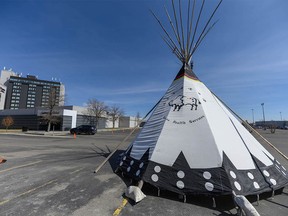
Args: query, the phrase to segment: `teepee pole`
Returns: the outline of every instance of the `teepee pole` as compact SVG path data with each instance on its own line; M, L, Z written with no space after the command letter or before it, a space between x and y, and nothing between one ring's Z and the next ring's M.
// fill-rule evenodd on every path
M203 29L195 44L195 45L191 53L191 57L195 51L200 44L202 40L203 39L201 39L204 34L204 38L207 34L215 24L215 23L207 30L209 31L205 33L206 30L213 17L221 4L223 0L220 0L220 1L214 10L210 17L206 23L206 24Z
M162 36L162 38L164 41L172 51L177 57L179 59L183 58L181 57L181 53L179 53L178 49L173 46L174 45L170 43L168 39L164 36Z
M190 23L188 38L187 43L187 51L189 54L189 48L191 36L193 24L194 17L195 5L195 0L193 0L193 4L192 8L191 17L189 21ZM191 13L189 13L188 16L190 16L189 14ZM189 10L190 12L190 9Z
M194 53L207 35L217 22L213 22L212 26L208 27L211 21L223 0L220 0L216 7L213 11L205 25L198 36L198 33L197 33L204 7L205 3L205 0L202 0L201 6L194 26L194 15L196 4L196 0L193 0L193 4L191 9L191 0L188 1L187 14L188 12L187 20L187 24L184 30L182 5L181 0L178 0L178 4L174 2L176 0L171 0L173 13L173 16L171 17L165 5L164 6L165 12L170 24L170 26L173 32L171 36L160 20L152 10L150 11L161 27L165 34L165 36L161 36L165 42L172 51L182 63L189 63ZM176 15L178 11L179 15ZM194 45L194 40L196 41Z
M150 11L154 17L158 22L164 32L168 38L171 43L172 44L173 44L174 49L181 53L182 53L181 50L180 52L174 41L170 36L166 29L165 28L162 24L161 22L152 10L150 10Z
M174 25L168 11L166 7L164 6L166 14L167 17L173 30L176 40L177 39L179 46L180 48L181 46L181 42L179 38Z
M190 54L191 52L191 51L194 41L195 37L198 27L198 26L200 19L203 9L205 2L205 0L202 0L202 3L200 11L198 15L198 16L194 30L193 37L192 35L192 40L190 44L189 51Z
M208 30L203 34L205 35L202 35L198 38L200 39L198 43L196 43L189 57L189 59L191 58L194 53L200 45L203 40L210 31L216 24L218 21L218 20L211 25L213 26L210 26Z
M183 48L182 53L183 51L183 57L186 57L185 46L184 35L183 22L182 15L181 0L179 0L179 8L180 22L181 31L182 39Z
M181 42L180 35L179 30L178 21L176 13L175 5L174 4L174 0L172 0L172 5L174 17L175 21L177 34L178 36L178 40ZM183 49L182 45L185 46L181 43L180 44L181 53L183 54L183 52L182 52L184 48Z
M105 160L95 169L94 173L97 173L103 166L115 153L122 144L131 136L138 126L140 124L137 124L130 133L126 136L122 142L117 145L113 152L111 152Z
M211 91L212 94L225 106L239 119L246 125L262 139L270 146L275 150L283 157L287 160L288 160L288 157L283 153L276 147L270 142L265 138L245 121L236 113L226 104L218 97Z
M187 54L189 56L189 46L191 33L193 21L194 13L195 4L195 0L193 2L192 10L191 15L191 19L190 16L190 0L189 0L188 5L188 12L187 10L188 15L187 20L187 36L186 49L185 51ZM188 58L186 61L189 61L189 57Z
M188 1L187 14L188 14L186 24L187 25L186 28L186 41L185 54L189 55L188 53L188 49L189 45L188 47L189 37L189 32L190 16L190 0Z
M275 150L283 157L287 160L288 160L288 157L283 153L276 147L270 142L265 138L256 130L245 121L242 120L248 127L260 137Z

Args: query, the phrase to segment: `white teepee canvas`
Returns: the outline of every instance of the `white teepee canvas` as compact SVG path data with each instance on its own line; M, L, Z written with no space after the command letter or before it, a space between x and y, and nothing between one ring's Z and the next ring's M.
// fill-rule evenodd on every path
M143 180L159 188L186 194L230 194L233 190L237 194L247 195L252 194L257 194L267 191L275 190L284 187L288 182L288 175L286 170L247 130L238 120L209 90L202 82L197 79L188 65L184 65L137 137L131 144L120 161L121 170L134 179Z
M119 165L121 171L135 180L142 180L160 189L168 190L183 194L201 194L218 195L235 193L243 195L254 194L275 190L284 187L288 182L288 176L287 171L247 130L231 112L197 77L192 70L189 63L192 56L191 52L184 48L189 46L172 47L174 42L169 42L172 50L178 49L183 66L138 135L121 158Z

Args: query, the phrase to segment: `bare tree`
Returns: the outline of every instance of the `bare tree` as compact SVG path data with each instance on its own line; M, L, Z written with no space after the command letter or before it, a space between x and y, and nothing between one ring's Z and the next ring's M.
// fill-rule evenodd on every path
M49 93L49 97L47 103L46 103L42 106L47 109L47 111L42 113L42 118L48 125L47 131L49 132L51 128L51 124L56 124L60 122L61 120L60 116L59 115L59 103L64 102L64 95L61 95L57 94L57 89L52 87Z
M2 119L2 125L6 128L6 132L8 128L14 124L14 121L12 117L10 116L6 116L6 117Z
M95 125L97 129L98 127L98 126L100 118L102 118L106 115L108 111L108 107L104 102L98 101L99 100L92 98L94 99L89 99L87 103L87 109L88 115L90 119L90 123L92 121Z
M110 107L108 112L110 113L108 114L110 117L112 121L113 125L113 130L115 127L115 123L120 117L124 115L124 113L123 109L122 109L118 106L116 105L114 105Z

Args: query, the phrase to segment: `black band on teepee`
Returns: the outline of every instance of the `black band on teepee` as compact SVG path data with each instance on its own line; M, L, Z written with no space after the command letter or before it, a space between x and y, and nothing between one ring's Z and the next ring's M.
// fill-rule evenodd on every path
M191 67L187 64L183 64L182 68L180 70L176 76L174 80L176 80L185 76L192 79L197 80L199 80L195 73L192 71Z

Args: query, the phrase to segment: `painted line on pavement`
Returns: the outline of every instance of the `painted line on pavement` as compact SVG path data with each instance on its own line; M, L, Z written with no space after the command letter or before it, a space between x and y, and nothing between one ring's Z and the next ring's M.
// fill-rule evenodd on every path
M9 199L1 201L0 204L0 206L5 204L6 203L18 198L33 192L50 184L54 183L57 179L54 179L39 186L31 189L27 191L17 195Z
M34 165L43 161L41 160L39 161L38 161L26 164L22 165L9 168L4 170L0 170L0 174L1 173L15 169L16 169L28 166Z
M114 211L113 216L118 216L121 212L122 210L128 202L128 199L124 198L121 205Z
M57 181L59 179L55 179L41 185L31 189L27 191L17 195L9 199L0 201L0 206L5 204L6 203L25 195L26 195L35 191L44 187ZM13 167L0 171L0 173L3 172L8 171L19 168L36 164L41 162L43 161L37 161L35 162L19 166ZM73 174L78 172L84 169L85 168L82 168L75 170L69 173L69 174Z
M84 169L85 168L81 168L74 171L68 173L70 174L73 174L78 172Z

